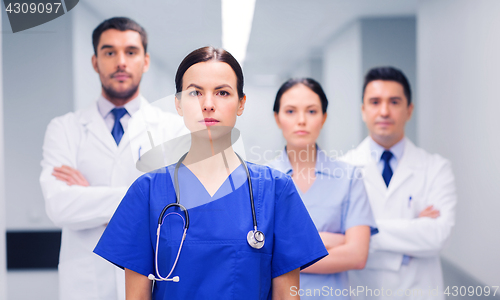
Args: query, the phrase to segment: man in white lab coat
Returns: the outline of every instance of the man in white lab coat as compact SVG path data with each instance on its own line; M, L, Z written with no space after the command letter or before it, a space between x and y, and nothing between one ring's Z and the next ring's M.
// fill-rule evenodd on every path
M405 135L405 124L412 116L413 106L409 83L402 72L392 67L370 69L365 78L363 93L362 116L370 135L355 149L348 152L343 160L363 168L364 182L380 233L371 237L370 253L364 270L349 272L352 299L444 299L442 274L439 253L449 236L454 225L456 198L454 178L449 161L436 154L430 154L424 150L415 146Z
M134 21L127 18L114 18L103 21L93 32L94 53L91 64L99 75L102 87L101 95L90 107L55 118L48 124L43 147L42 171L40 179L48 216L57 226L62 227L62 236L59 265L59 282L60 300L77 299L104 299L108 300L125 299L124 272L93 253L94 248L114 212L131 183L142 173L136 167L136 163L145 152L152 148L148 133L157 144L188 132L179 116L164 112L148 103L138 92L142 74L148 70L150 58L147 52L147 35L144 29Z

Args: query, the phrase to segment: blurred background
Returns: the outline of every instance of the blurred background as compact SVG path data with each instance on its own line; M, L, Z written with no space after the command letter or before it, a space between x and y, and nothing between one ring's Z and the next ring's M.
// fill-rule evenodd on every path
M148 31L151 68L143 77L141 92L151 103L174 93L174 77L177 66L185 55L197 48L208 45L228 48L243 64L247 105L237 124L242 133L247 160L260 163L271 159L286 144L274 122L272 108L275 95L281 83L291 77L312 77L322 84L329 99L328 118L318 144L332 155L341 155L358 144L367 134L360 112L362 80L365 72L374 66L391 65L402 70L408 77L414 93L415 113L407 128L407 136L420 147L450 159L455 173L458 196L456 223L451 239L442 253L445 286L500 286L500 155L500 119L496 113L500 112L499 86L500 76L500 0L257 0L253 3L232 5L235 11L224 9L220 0L124 0L118 1L84 0L64 15L48 23L17 33L12 32L5 9L1 13L2 34L0 46L0 299L58 299L57 264L60 232L47 217L38 178L41 170L42 145L46 127L52 118L88 106L96 100L100 92L99 78L91 66L92 47L91 32L102 20L115 16L127 16L137 21ZM170 110L175 113L173 102Z

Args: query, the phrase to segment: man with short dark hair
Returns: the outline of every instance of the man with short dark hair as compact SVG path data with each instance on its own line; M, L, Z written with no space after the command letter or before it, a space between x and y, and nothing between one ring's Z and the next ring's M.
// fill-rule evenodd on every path
M62 227L62 236L59 265L59 281L60 299L104 299L108 300L125 299L124 275L123 271L94 254L93 250L112 215L132 182L143 173L136 168L136 163L152 146L147 134L158 144L188 132L179 116L164 112L148 103L138 92L142 74L148 70L150 58L147 52L147 33L139 24L128 18L111 18L101 23L93 32L94 53L91 64L99 75L102 87L101 96L88 108L53 119L48 126L43 147L42 171L40 179L48 216L57 226Z
M414 106L412 102L410 86L404 74L391 66L371 69L366 75L363 90L362 116L370 135L355 149L348 152L343 160L363 168L364 182L380 234L371 237L370 252L365 269L349 272L351 288L357 291L355 299L444 299L442 274L439 257L439 253L449 236L454 225L456 198L454 178L449 161L436 154L430 154L414 145L405 135L405 123L411 119Z

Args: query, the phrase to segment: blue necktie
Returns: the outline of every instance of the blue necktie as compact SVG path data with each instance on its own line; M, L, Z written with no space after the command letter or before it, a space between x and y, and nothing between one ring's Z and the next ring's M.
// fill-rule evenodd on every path
M384 151L381 157L381 158L384 162L384 168L382 174L384 181L387 187L388 187L389 184L393 174L393 172L390 166L389 162L390 160L393 156L392 152L391 152L387 150L385 151Z
M389 184L393 174L392 168L390 166L389 162L392 157L393 157L393 153L387 150L385 150L382 155L381 158L384 162L384 168L382 174L382 175L387 187L388 187ZM410 263L411 257L407 255L403 255L402 264L403 265L407 265Z
M117 145L119 144L122 137L124 133L124 130L121 124L120 120L127 112L126 108L121 107L123 108L115 108L110 111L114 114L115 120L114 125L111 132L114 139Z

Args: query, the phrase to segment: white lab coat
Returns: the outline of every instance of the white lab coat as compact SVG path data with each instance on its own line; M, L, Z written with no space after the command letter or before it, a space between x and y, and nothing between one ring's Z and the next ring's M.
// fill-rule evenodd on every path
M147 130L151 132L156 145L188 132L179 116L164 112L148 103L141 97L140 109L129 118L128 127L118 147L100 114L95 103L89 108L55 118L48 124L43 147L42 173L40 179L48 216L58 227L62 227L62 236L59 265L59 282L60 300L78 299L86 300L101 299L111 300L124 299L124 272L95 254L93 250L115 210L131 184L142 172L138 171L135 165L138 158L151 148ZM53 167L67 165L80 171L87 180L90 186L70 186L51 175Z
M436 154L430 154L415 145L406 137L404 153L387 188L375 161L370 154L369 138L366 138L357 148L348 152L341 160L362 167L365 185L377 224L379 233L371 237L370 251L365 269L352 271L349 273L351 288L365 291L354 295L358 295L352 299L444 299L442 274L439 253L449 236L454 225L456 198L455 184L450 162ZM440 211L440 218L418 218L418 214L430 204ZM412 256L408 265L402 265L403 255ZM387 297L389 288L393 297ZM367 297L372 293L380 297Z

